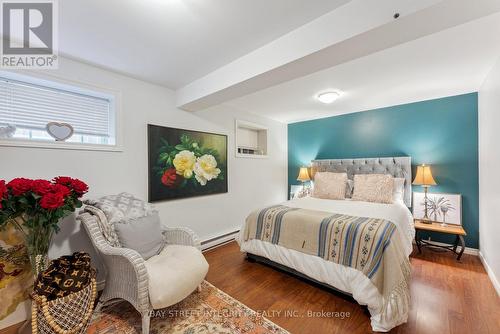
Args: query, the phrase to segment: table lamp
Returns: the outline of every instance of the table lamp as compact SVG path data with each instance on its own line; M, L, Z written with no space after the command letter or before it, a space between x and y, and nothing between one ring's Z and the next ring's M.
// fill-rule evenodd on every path
M428 198L427 196L428 188L437 184L434 179L431 171L430 166L424 164L417 167L417 170L415 178L412 184L415 185L421 185L424 189L424 214L423 221L430 223L430 220L428 216L428 208L427 206Z
M301 167L299 171L299 176L298 174L297 180L302 182L303 186L303 190L305 190L305 182L309 181L311 180L309 175L308 168L306 167Z

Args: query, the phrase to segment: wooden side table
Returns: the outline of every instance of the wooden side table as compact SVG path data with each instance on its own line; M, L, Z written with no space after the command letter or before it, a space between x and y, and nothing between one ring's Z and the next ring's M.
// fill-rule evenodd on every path
M449 250L456 254L457 254L457 261L459 261L465 249L465 245L464 236L468 235L462 226L454 225L450 225L442 226L441 223L435 222L429 223L424 223L420 220L416 219L414 220L415 230L415 240L419 253L421 253L421 248L426 246L442 248ZM449 246L437 245L421 239L419 232L421 231L428 231L441 233L454 235L456 236L454 244ZM461 249L458 253L457 251L459 244Z

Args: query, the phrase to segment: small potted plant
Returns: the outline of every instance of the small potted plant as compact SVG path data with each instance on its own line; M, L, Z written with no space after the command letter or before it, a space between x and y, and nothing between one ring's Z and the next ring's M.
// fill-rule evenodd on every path
M71 214L74 210L82 205L81 198L88 190L87 184L75 178L60 176L50 181L41 179L35 180L23 178L16 178L7 183L0 179L0 228L4 228L10 223L24 236L32 271L35 277L47 267L48 261L48 252L53 234L59 232L59 223L61 219Z

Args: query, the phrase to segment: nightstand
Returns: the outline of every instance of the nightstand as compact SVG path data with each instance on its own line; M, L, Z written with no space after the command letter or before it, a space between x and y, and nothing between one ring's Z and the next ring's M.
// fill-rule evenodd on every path
M421 253L421 248L426 247L434 247L443 248L451 251L457 255L457 261L459 261L465 249L465 242L463 237L467 235L463 227L458 225L450 225L442 226L441 223L436 222L428 223L423 223L418 219L414 219L415 231L415 240L419 253ZM437 245L421 239L419 235L419 231L427 231L440 233L454 235L456 236L454 244L449 246ZM459 244L461 249L458 253L457 251Z

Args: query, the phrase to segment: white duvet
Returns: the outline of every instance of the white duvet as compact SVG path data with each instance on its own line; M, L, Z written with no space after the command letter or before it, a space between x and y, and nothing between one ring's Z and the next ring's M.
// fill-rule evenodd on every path
M244 241L240 234L237 240L243 252L247 252L264 257L298 271L314 279L327 284L345 292L350 293L357 302L362 305L367 305L371 315L371 323L373 331L386 331L408 320L390 312L382 313L383 299L377 289L365 275L358 270L325 260L319 257L306 254L256 239ZM404 245L407 258L412 251L412 242L415 232L411 213L402 201L391 204L384 204L344 200L331 200L308 197L288 201L282 204L287 206L364 217L387 219L397 225L397 230Z

